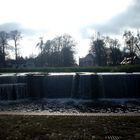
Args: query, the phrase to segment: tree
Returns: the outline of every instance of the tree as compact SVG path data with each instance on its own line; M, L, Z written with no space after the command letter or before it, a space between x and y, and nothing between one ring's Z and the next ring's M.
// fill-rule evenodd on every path
M37 65L40 66L44 66L42 65L46 62L44 62L45 60L43 52L44 50L44 45L45 45L43 41L43 37L38 38L41 40L39 41L41 42L37 43L36 48L37 46L40 50L40 52L36 60L37 60Z
M50 52L51 56L50 54L51 59L50 57L51 63L50 62L51 66L62 66L62 61L61 52L63 44L63 41L62 36L58 36L56 37L53 39L52 39L50 48L51 50L51 54Z
M106 37L105 42L106 42L106 46L108 46L109 47L108 52L108 63L112 65L117 65L121 63L122 59L122 53L120 49L120 45L119 40L110 38L111 37Z
M130 31L125 31L123 35L123 36L125 40L125 49L124 47L125 53L128 53L128 57L132 58L131 59L131 64L133 64L133 60L134 56L139 56L140 54L140 33L138 32L137 31L137 36L134 32Z
M104 38L100 36L96 36L98 37L92 37L91 40L91 46L89 52L90 53L95 57L95 61L98 66L103 66L107 64L107 56L106 49L105 45Z
M73 66L75 63L74 55L75 53L75 49L76 43L74 39L69 35L66 34L62 36L63 41L61 53L62 59L63 60L62 65L65 66Z
M37 46L40 50L42 54L43 51L43 45L44 47L43 37L40 37L40 41L41 42L37 43L36 48Z
M18 53L19 47L18 49L19 44L19 40L20 41L22 37L20 32L18 30L14 30L10 32L10 36L11 40L15 41L14 42L14 45L15 57L16 62L18 58Z
M137 52L136 52L139 57L140 55L140 32L138 30L137 35L135 38L135 43Z
M71 66L73 66L75 63L74 55L74 51L69 47L64 47L63 49L62 47L61 56L62 54L62 58L63 62L62 60L62 65L66 67Z
M43 55L45 60L44 64L47 66L51 64L51 51L52 41L51 40L47 40L45 44L44 43Z
M6 31L1 31L0 34L0 53L1 65L5 66L5 59L6 53L6 49L8 45L8 40L9 38L8 33L4 32Z
M42 42L38 43L43 47L41 47L42 49L41 53L38 55L37 59L37 63L41 66L73 66L75 63L74 55L75 51L75 49L74 49L76 44L74 40L70 35L65 34L61 36L58 36L54 38L51 40L47 40L46 43L40 43Z
M52 41L51 40L47 40L45 44L44 45L43 53L51 54L49 53L51 53L51 49Z

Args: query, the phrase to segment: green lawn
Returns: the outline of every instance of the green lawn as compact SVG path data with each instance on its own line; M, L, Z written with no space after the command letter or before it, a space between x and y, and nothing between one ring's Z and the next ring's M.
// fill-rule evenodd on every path
M8 139L13 140L17 139L20 140L50 140L48 139L55 140L78 140L82 139L87 140L99 140L110 139L109 136L111 136L115 137L119 139L130 140L140 140L140 117L138 116L111 116L58 116L33 116L23 115L19 116L15 115L1 115L0 118L0 140L4 140Z
M109 66L99 67L95 66L91 67L77 67L79 66L75 67L37 67L31 68L33 67L29 68L0 68L0 73L7 72L140 72L140 65L125 65L123 66Z

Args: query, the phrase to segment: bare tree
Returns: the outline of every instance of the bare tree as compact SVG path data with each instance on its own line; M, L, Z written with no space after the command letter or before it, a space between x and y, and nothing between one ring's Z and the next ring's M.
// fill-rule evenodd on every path
M19 41L22 39L21 32L18 31L18 30L14 30L10 32L10 37L14 42L14 47L15 55L15 59L17 62L18 55L18 51L19 47L18 49L19 43Z
M139 55L140 51L140 32L138 30L137 35L136 39L135 37L135 42L139 56L140 54Z
M41 40L39 41L41 42L37 43L36 48L37 46L40 50L42 54L44 47L43 37L38 38Z
M108 58L108 60L109 64L113 65L117 65L120 64L121 60L122 62L122 53L120 49L120 45L119 40L115 39L113 39L107 36L105 39L106 47L107 45L109 49L108 50L108 54L107 52Z
M9 39L8 33L4 32L6 31L1 31L0 34L0 49L1 61L2 65L5 65L5 59L6 53L6 49L8 45L8 37Z
M140 34L138 31L136 35L134 32L130 31L125 31L123 36L125 40L125 45L126 45L124 49L128 54L128 56L129 56L131 60L131 64L133 64L133 59L138 56L140 56Z

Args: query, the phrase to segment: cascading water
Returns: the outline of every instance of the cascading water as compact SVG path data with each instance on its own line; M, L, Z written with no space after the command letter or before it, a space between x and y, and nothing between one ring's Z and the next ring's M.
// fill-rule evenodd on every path
M98 77L99 84L98 89L99 87L98 91L99 89L99 98L105 98L104 84L103 75L101 74L99 74Z
M24 76L0 76L0 100L11 100L24 99L28 97L27 92L27 88L26 79L25 81L26 77Z
M99 75L95 74L91 74L90 76L91 82L91 99L97 99L101 97L100 94L101 85L100 84Z
M43 80L45 76L43 75L28 75L27 78L27 88L28 90L27 91L30 98L39 98L43 97Z
M71 73L67 74L42 74L20 75L7 76L1 75L0 78L0 100L13 100L31 98L39 99L42 98L65 98L86 99L91 99L108 98L112 99L113 98L117 99L124 98L140 98L140 74L118 74L111 73L105 74L101 73L97 74L89 73L81 73L73 74L75 73Z
M78 93L78 97L82 99L92 99L92 85L91 81L92 83L91 79L91 75L80 75L79 78L80 76L79 81L79 86Z
M43 84L44 86L44 97L49 98L69 98L71 97L72 85L73 76L71 75L48 75L46 79Z
M71 94L71 90L72 90L71 88L73 76L71 75L29 75L27 79L28 91L30 97L37 98L70 98Z
M139 98L140 96L140 75L138 74L118 74L110 75L112 74L108 74L104 75L99 75L102 76L102 81L101 79L102 83L101 81L103 88L103 92L104 98Z

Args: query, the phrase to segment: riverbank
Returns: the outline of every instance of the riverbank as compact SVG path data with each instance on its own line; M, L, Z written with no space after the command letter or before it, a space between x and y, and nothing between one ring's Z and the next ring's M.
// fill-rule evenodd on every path
M140 114L140 100L130 100L125 99L107 100L94 100L96 101L91 100L65 99L44 99L40 100L26 100L20 101L22 100L16 101L1 101L0 104L0 113L3 112L13 113L18 114L40 114L44 115L51 114L53 115L58 114L62 115L69 114L75 115L82 114L109 114L107 115L116 114Z

